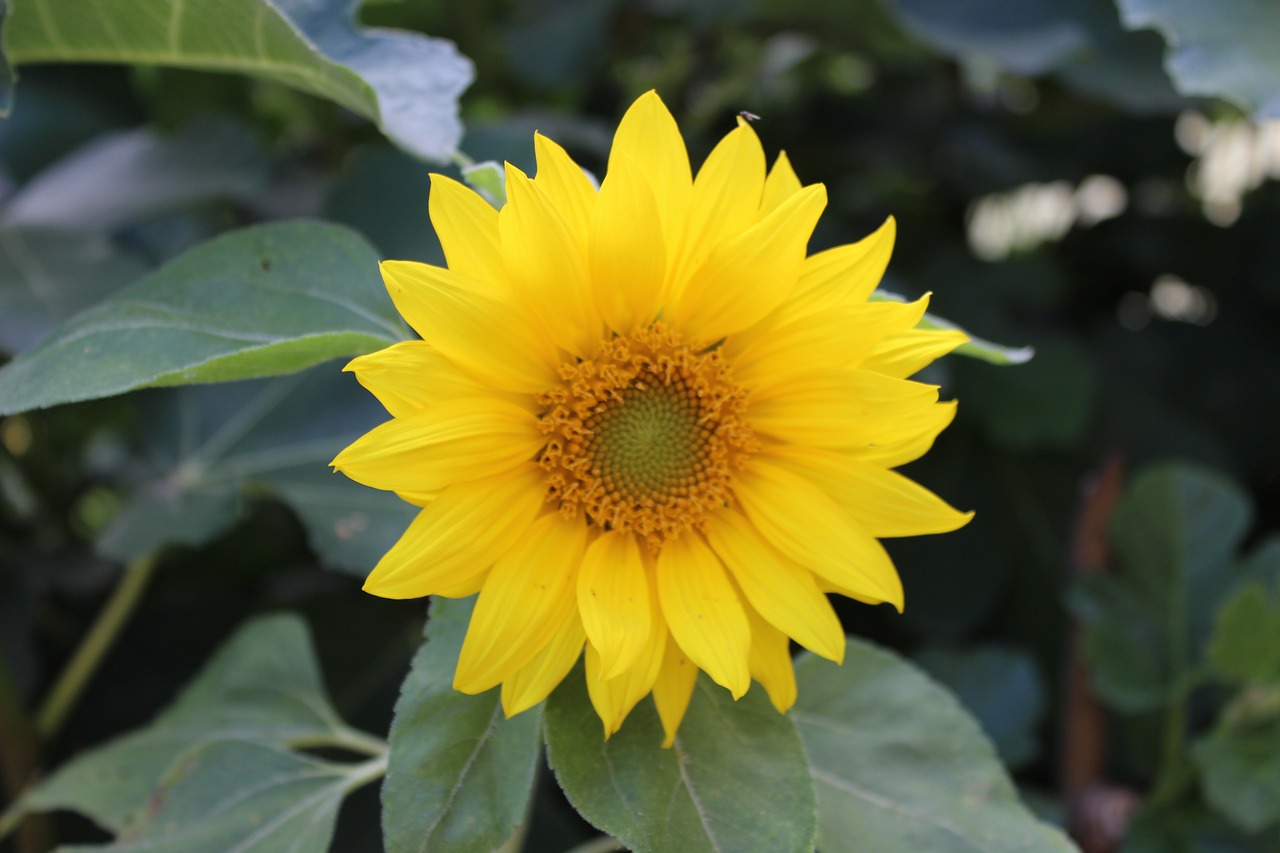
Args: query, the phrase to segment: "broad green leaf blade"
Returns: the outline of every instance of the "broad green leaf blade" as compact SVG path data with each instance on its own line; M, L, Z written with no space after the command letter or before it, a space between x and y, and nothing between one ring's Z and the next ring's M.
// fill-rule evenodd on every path
M1161 41L1151 33L1132 33L1122 27L1112 0L972 0L961 5L945 0L891 0L887 3L906 29L939 51L979 68L994 66L1023 75L1055 74L1069 86L1106 99L1126 109L1142 113L1177 111L1183 103L1160 66Z
M327 465L343 447L387 418L385 411L334 362L300 374L271 380L150 392L139 397L139 414L148 427L144 434L143 456L134 472L132 492L121 511L94 545L99 553L116 560L128 561L166 544L201 545L239 519L248 496L261 493L282 497L297 512L322 563L363 576L407 529L417 510L392 493L369 489L331 471Z
M1074 606L1085 622L1084 642L1099 693L1116 706L1134 712L1157 708L1175 699L1189 687L1219 604L1241 574L1232 563L1237 545L1250 523L1251 506L1240 488L1219 474L1187 464L1169 464L1146 469L1133 481L1111 519L1111 535L1118 571L1113 575L1089 577L1073 592Z
M126 835L105 846L76 846L60 848L66 853L292 853L328 851L340 805L348 792L376 775L377 758L370 761L370 768L321 761L261 742L231 740L200 744L180 756L140 811Z
M646 698L632 710L622 728L607 741L603 739L601 723L590 703L580 664L549 699L546 715L547 757L566 796L584 818L637 853L728 853L812 851L816 828L815 799L799 737L791 720L774 709L758 686L735 704L728 692L701 676L672 749L662 749L663 731L653 703Z
M227 234L200 246L63 324L56 332L0 370L0 415L107 396L147 387L234 380L293 372L334 357L360 354L382 347L406 336L378 279L376 254L358 234L343 228L316 222L294 222L253 227Z
M151 725L76 756L23 798L24 810L35 811L63 808L79 811L113 832L128 832L135 828L132 823L174 761L195 745L231 739L248 740L278 746L344 743L361 738L341 722L328 699L304 623L294 615L255 618L239 630L213 657L198 676Z
M504 720L497 689L472 697L452 690L453 677L474 601L434 598L424 644L416 655L398 701L390 734L390 759L382 792L384 840L388 853L424 853L438 850L453 853L490 853L510 838L526 813L540 748L540 707Z
M1189 95L1204 95L1228 99L1262 118L1280 117L1280 52L1276 48L1276 39L1280 29L1280 5L1269 0L1216 0L1212 4L1194 0L1117 0L1124 24L1132 29L1154 28L1162 34L1169 46L1165 58L1165 66L1180 91Z
M1197 744L1192 752L1202 774L1202 785L1207 800L1216 810L1237 826L1249 832L1255 832L1280 823L1280 718L1275 717L1262 725L1234 726L1229 723L1220 723L1216 730Z
M818 847L824 853L891 853L920 850L941 853L1064 853L1075 849L1061 832L1037 819L1019 802L1016 790L976 722L961 709L952 696L895 654L851 638L841 667L805 652L796 664L800 700L791 713L802 739L817 789L819 822Z
M1239 683L1280 683L1280 594L1269 594L1268 589L1262 582L1256 581L1241 587L1220 609L1207 653L1208 660L1219 674Z
M980 646L968 648L926 650L915 657L915 663L953 692L962 704L979 722L1006 765L1016 767L1036 758L1036 735L1044 713L1044 688L1032 656L1024 651L995 646Z
M13 354L29 349L60 323L99 302L108 295L137 280L152 268L149 260L131 249L121 246L104 235L63 229L10 227L0 226L0 350Z
M1031 4L1014 0L973 0L961 6L944 0L894 0L888 4L895 11L906 28L944 53L962 57L986 56L1020 74L1038 74L1052 70L1082 52L1089 42L1089 32L1081 18L1078 0L1040 0Z
M506 174L501 164L494 161L485 162L464 166L461 170L463 178L468 185L479 193L495 207L499 209L505 205L507 196L505 180Z
M22 0L10 16L3 45L14 64L42 62L109 62L158 65L248 74L274 80L333 101L376 122L390 139L417 156L444 162L455 151L462 134L456 100L474 77L471 63L449 42L410 32L359 28L353 25L358 0L224 0L218 3L189 3L178 0L118 0L109 4L86 4L81 0Z
M5 227L50 228L104 232L212 198L246 198L266 184L268 162L254 129L230 121L206 120L192 123L170 137L145 127L102 135L53 164L26 183L4 208Z
M1034 356L1034 348L1029 346L1017 347L1003 346L972 335L955 324L930 313L926 313L917 328L936 330L960 331L969 336L970 340L954 350L954 354L971 357L999 365L1015 365L1027 362ZM873 301L886 301L907 302L907 298L892 292L878 289L869 297Z

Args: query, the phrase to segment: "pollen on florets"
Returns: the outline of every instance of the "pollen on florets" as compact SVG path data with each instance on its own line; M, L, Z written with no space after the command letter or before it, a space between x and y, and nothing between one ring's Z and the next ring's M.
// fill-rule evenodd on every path
M719 351L685 341L659 323L625 336L604 340L594 358L561 365L562 384L537 396L544 409L540 425L548 440L538 461L546 472L547 498L566 518L584 517L590 523L607 529L635 532L656 551L664 541L701 526L708 513L731 503L733 473L758 444L743 415L745 391L733 383L731 372Z

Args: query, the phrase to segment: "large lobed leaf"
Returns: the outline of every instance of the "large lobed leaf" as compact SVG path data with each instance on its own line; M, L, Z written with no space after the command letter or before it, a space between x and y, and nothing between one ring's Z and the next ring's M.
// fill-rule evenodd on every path
M548 760L569 800L586 819L639 853L724 853L766 850L776 853L812 850L816 824L814 795L799 738L790 720L776 712L758 687L734 704L728 692L701 676L672 749L661 749L663 730L653 704L646 698L631 712L621 730L604 741L600 721L590 703L580 664L549 700L547 714Z
M126 562L167 544L201 545L238 521L247 495L264 492L284 499L301 518L314 549L324 564L365 575L408 526L417 509L390 493L367 488L330 471L326 465L345 446L384 419L387 413L349 376L330 363L298 375L268 380L147 392L139 397L137 411L147 426L143 439L142 458L133 470L132 489L121 510L95 544L101 555Z
M377 279L377 255L361 237L348 229L316 222L293 222L250 227L207 242L65 323L48 338L0 369L0 415L122 393L145 387L234 380L292 372L337 356L361 354L404 338L403 328Z
M1219 474L1187 464L1169 464L1146 469L1132 483L1111 518L1111 538L1118 569L1114 575L1088 577L1073 593L1073 604L1085 623L1084 641L1099 692L1116 707L1135 712L1161 707L1185 693L1195 676L1194 669L1206 645L1215 611L1242 572L1232 563L1238 543L1248 528L1252 507L1239 487Z
M188 776L201 777L182 784L183 795L218 788L226 795L235 791L224 777L239 772L230 753L250 753L244 772L257 775L263 761L283 762L295 770L309 759L281 759L282 747L342 743L361 736L347 728L330 705L304 623L294 615L257 618L242 628L216 654L174 702L151 725L78 755L29 793L20 804L25 811L68 809L80 812L111 831L131 837L152 825L157 792ZM330 779L339 770L320 769L316 778ZM306 786L296 796L316 794ZM195 767L190 763L211 763L211 767Z
M842 667L806 653L796 663L799 699L791 715L802 738L818 796L818 848L825 853L895 853L918 850L933 853L1062 853L1075 849L1061 832L1035 818L1019 801L1013 785L975 721L962 710L951 695L896 655L855 639L849 639Z
M934 853L1063 853L1074 849L1060 832L1040 822L1023 806L990 743L950 694L898 656L851 638L842 668L805 653L796 664L800 700L788 716L776 713L758 688L734 704L728 693L701 677L673 749L656 749L663 735L655 710L647 699L633 710L620 731L604 742L578 667L547 702L546 727L549 761L571 802L585 818L632 849L648 853L810 850L814 844L824 853L890 853L919 850Z
M62 846L60 853L302 853L319 853L328 849L341 804L349 792L368 780L365 767L318 760L261 742L231 740L201 744L183 753L154 790L150 801L128 833L107 846Z
M15 5L4 30L4 49L11 63L62 62L111 62L158 65L249 74L274 80L331 100L376 122L391 140L417 156L444 162L456 149L462 133L456 100L473 78L472 64L449 42L414 33L356 28L353 21L359 0L224 0L214 3L173 0L116 0L110 3L87 3L82 0L23 0Z
M1131 28L1156 28L1169 44L1164 64L1181 92L1191 95L1204 95L1225 98L1253 111L1258 118L1280 117L1280 52L1276 48L1277 35L1280 31L1280 4L1269 0L1140 0L1116 0L1125 25Z
M473 600L433 599L425 644L420 649L403 684L390 733L390 759L382 793L384 842L389 853L424 853L438 850L453 853L490 853L510 838L526 813L540 749L540 707L508 720L503 717L497 688L473 697L452 690L453 675L474 604Z

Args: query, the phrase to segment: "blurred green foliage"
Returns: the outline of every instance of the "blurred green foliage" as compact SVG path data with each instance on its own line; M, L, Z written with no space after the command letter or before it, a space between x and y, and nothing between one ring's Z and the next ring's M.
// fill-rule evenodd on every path
M656 87L685 131L695 163L745 109L770 152L785 149L803 181L826 183L832 200L811 248L853 241L894 214L900 238L885 286L906 295L933 292L932 309L988 339L1036 346L1037 358L1014 369L954 358L925 376L962 402L956 422L910 474L978 518L958 534L889 543L907 588L905 616L845 603L839 609L849 631L911 654L976 714L1025 789L1057 796L1066 703L1062 674L1071 631L1067 601L1082 615L1096 689L1116 721L1103 758L1106 778L1145 797L1125 851L1272 851L1280 844L1280 700L1275 657L1280 552L1272 539L1280 500L1280 325L1280 132L1249 117L1275 113L1274 11L1260 3L1213 3L1215 31L1195 4L1173 0L1038 2L620 0L407 0L364 5L361 21L450 39L477 70L462 103L465 155L533 169L532 130L541 129L600 175L616 118L637 93ZM381 417L331 363L299 378L83 402L0 419L0 704L36 706L92 620L124 560L166 541L158 576L120 642L40 764L47 768L152 719L247 615L289 607L309 621L338 716L367 731L387 732L400 683L420 640L425 605L363 599L354 580L403 529L410 510L387 496L318 479L333 451ZM177 68L20 64L12 115L0 127L0 351L27 352L49 329L232 227L317 216L356 229L383 257L442 260L425 211L429 167L403 150L448 157L448 132L427 151L389 130L399 149L365 118L388 120L367 83L323 57L326 93L354 112L271 79ZM1083 481L1109 453L1121 453L1136 477L1111 524L1115 573L1076 584L1069 574ZM539 791L527 849L561 850L593 834L548 782ZM376 791L355 793L336 820L335 850L381 850ZM264 774L312 769L345 785L345 762L279 751L253 757ZM50 826L62 843L103 841L98 828L61 815ZM246 400L257 400L259 421L227 425ZM348 394L320 419L308 399ZM321 572L319 554L349 574Z

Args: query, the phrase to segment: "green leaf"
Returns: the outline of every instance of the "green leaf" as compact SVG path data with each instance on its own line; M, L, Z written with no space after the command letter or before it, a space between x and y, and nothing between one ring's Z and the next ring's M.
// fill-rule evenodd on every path
M993 58L1020 74L1039 74L1056 68L1080 52L1088 43L1089 32L1079 19L1078 9L1071 8L1077 0L1041 0L1032 4L1015 0L974 0L961 6L942 0L895 0L888 5L896 11L905 27L943 52L962 57L979 55Z
M1221 675L1238 682L1280 683L1280 594L1270 594L1263 583L1255 581L1242 587L1222 607L1218 613L1214 632L1208 650L1208 660Z
M1210 4L1197 0L1117 0L1124 24L1131 29L1154 28L1162 34L1169 46L1165 56L1165 66L1180 91L1188 95L1204 95L1228 99L1264 118L1280 116L1280 53L1276 49L1276 33L1280 31L1280 5L1268 0L1217 0Z
M972 335L953 323L930 313L926 313L917 327L922 329L937 330L960 331L969 336L970 340L956 349L953 354L975 358L999 365L1014 365L1026 363L1034 357L1035 351L1031 346L1011 347L997 344ZM892 292L878 289L869 297L873 301L886 301L907 302L906 297Z
M357 0L225 0L216 4L180 2L176 0L118 0L110 4L86 4L79 0L23 0L9 17L3 44L12 63L61 62L108 62L157 65L247 74L273 80L333 101L376 122L390 139L417 156L444 162L455 151L463 130L457 116L457 99L473 78L472 64L449 42L407 32L354 27Z
M1160 42L1150 33L1129 33L1122 27L1111 0L1039 0L1029 3L1022 0L973 0L962 5L943 0L894 0L888 4L908 30L940 52L982 67L983 62L1024 75L1055 73L1071 87L1105 98L1127 109L1142 113L1176 111L1182 103L1160 66Z
M1269 723L1259 726L1233 726L1224 722L1194 747L1193 755L1202 773L1202 786L1207 800L1216 810L1245 831L1255 832L1280 822L1280 719L1273 718Z
M1235 550L1251 519L1250 503L1238 486L1216 473L1187 464L1169 464L1149 468L1136 477L1111 518L1111 538L1118 570L1114 575L1089 577L1073 592L1073 605L1085 622L1085 648L1093 668L1096 687L1104 698L1123 710L1135 712L1158 708L1176 699L1189 688L1209 634L1214 613L1240 571L1231 565Z
M1175 806L1166 805L1143 809L1132 821L1120 852L1123 853L1257 853L1273 853L1280 848L1280 831L1273 830L1258 834L1246 834L1203 805L1180 803Z
M0 349L14 354L29 349L61 322L101 301L104 297L135 281L150 270L151 264L138 253L115 243L104 235L71 230L0 226Z
M977 419L995 443L1021 450L1076 447L1094 414L1097 385L1089 353L1074 339L1058 337L1040 340L1035 361L1020 370L993 371L976 364L958 365L955 372L958 385L956 395L962 400L969 417Z
M391 493L370 489L332 472L327 465L342 448L386 418L386 412L354 380L331 363L294 376L262 381L151 392L140 397L137 411L144 424L142 458L133 472L131 492L122 509L95 544L98 553L125 562L167 544L201 545L239 519L246 497L261 492L282 498L297 512L306 529L313 548L324 563L364 576L404 531L418 510Z
M1019 802L1016 790L977 723L961 709L953 697L898 656L851 637L842 667L805 652L796 663L800 699L791 713L803 741L817 789L819 823L818 848L825 853L898 853L902 851L1009 853L1064 853L1075 849L1060 831L1038 820Z
M106 846L75 846L58 848L65 853L292 853L328 850L341 804L348 792L378 777L382 759L372 759L362 766L321 761L260 742L231 740L201 744L181 755L155 790L126 835Z
M426 641L417 654L400 693L390 734L390 760L382 792L384 841L388 852L446 850L452 853L487 853L504 844L525 816L540 750L540 709L530 710L509 720L504 718L497 689L472 697L453 690L452 680L474 601L435 598L432 603Z
M992 646L950 650L934 649L920 653L915 659L916 664L955 693L963 706L974 715L1006 764L1015 767L1035 759L1037 751L1036 733L1044 713L1044 688L1033 658L1023 651Z
M494 161L486 161L481 163L464 166L461 171L463 177L466 183L480 194L496 208L501 208L506 202L506 189L505 180L506 174L501 164Z
M146 805L175 761L194 746L230 740L242 740L274 746L348 745L365 751L377 740L349 729L338 717L326 695L304 622L294 615L261 617L246 624L221 648L172 705L149 726L76 756L23 798L23 810L73 809L116 833L130 834L138 829L138 821L147 819Z
M638 853L684 853L744 851L811 851L814 843L815 803L801 744L791 720L773 709L759 686L735 703L727 692L701 675L672 749L662 749L663 731L653 703L645 699L631 711L620 731L605 741L600 721L589 701L580 664L549 699L546 715L547 757L566 796L584 818Z
M266 184L268 162L256 133L247 126L219 119L193 122L172 136L164 136L147 127L102 134L33 177L5 206L5 227L23 226L103 232L213 198L247 198Z
M127 392L138 388L251 378L293 372L334 357L364 353L404 338L402 327L378 279L376 254L359 235L340 227L314 222L296 222L253 227L228 234L202 245L68 321L43 342L0 369L0 415Z

